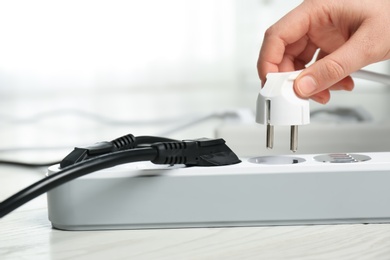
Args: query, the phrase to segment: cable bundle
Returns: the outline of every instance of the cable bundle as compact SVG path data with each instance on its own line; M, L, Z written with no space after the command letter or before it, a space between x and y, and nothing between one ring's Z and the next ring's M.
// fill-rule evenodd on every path
M130 134L116 139L109 142L100 142L90 146L79 148L77 147L61 161L59 171L27 187L0 203L0 218L1 218L27 202L52 189L72 180L91 173L118 165L128 163L144 161L150 161L156 164L184 164L188 166L219 166L235 164L241 162L230 148L225 143L224 139L203 139L179 141L161 137L146 136L136 137Z

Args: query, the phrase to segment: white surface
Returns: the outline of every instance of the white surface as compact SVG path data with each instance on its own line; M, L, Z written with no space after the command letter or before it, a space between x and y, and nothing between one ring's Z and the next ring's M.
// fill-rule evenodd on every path
M268 227L228 228L210 228L122 231L70 232L53 230L47 217L46 196L41 196L0 220L0 260L29 259L158 259L319 259L390 259L390 225L384 224ZM150 100L150 96L127 95L123 93L116 95L103 95L95 99L86 94L71 95L63 98L60 92L54 99L51 95L28 97L8 97L0 102L2 113L16 117L23 117L40 112L71 107L88 111L99 112L114 119L123 119L161 116L160 109L164 108L163 115L176 116L188 112L207 112L233 104L241 102L251 106L255 103L255 93L245 102L235 95L226 97L218 93L219 102L215 103L215 97L201 94L193 96L191 92L183 99L178 99L170 93L164 93L163 97L169 99L168 103L157 98ZM30 147L66 145L70 147L64 151L49 150L45 152L43 158L40 150L17 152L1 152L2 158L40 160L55 159L66 154L76 145L114 138L130 132L137 134L153 134L171 126L147 126L147 132L131 125L113 126L79 117L59 115L55 117L23 124L2 124L1 148L26 146ZM43 177L46 169L35 170L13 167L0 166L0 201ZM213 121L176 134L184 138L207 136L218 122ZM237 142L246 134L245 130L238 138ZM265 140L262 135L257 139Z
M46 196L42 196L0 220L0 256L1 260L28 259L179 259L390 259L390 224L305 226L230 228L212 228L145 230L79 232L68 232L51 229L47 216ZM1 186L0 193L1 200L33 182L43 177L45 169L33 170L1 166L0 171Z

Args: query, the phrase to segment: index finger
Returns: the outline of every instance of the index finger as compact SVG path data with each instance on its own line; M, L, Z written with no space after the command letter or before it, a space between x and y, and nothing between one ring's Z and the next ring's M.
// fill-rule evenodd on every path
M260 78L263 83L265 82L266 76L269 72L279 72L279 66L283 59L287 45L294 43L306 35L309 29L310 23L308 12L306 12L305 8L302 4L291 11L269 28L265 33L262 46L261 48L257 65L258 73Z

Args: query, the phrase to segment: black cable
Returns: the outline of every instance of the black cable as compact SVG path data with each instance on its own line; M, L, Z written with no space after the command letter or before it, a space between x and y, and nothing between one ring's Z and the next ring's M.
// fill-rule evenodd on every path
M138 136L134 139L136 140L137 147L141 145L151 144L159 142L179 142L178 140L164 137L150 136Z
M133 149L131 148L149 146L154 143L161 142L177 142L178 140L173 139L169 138L153 136L139 136L135 137L130 134L116 139L111 141L118 150ZM14 160L16 161L10 160L0 160L0 165L5 165L21 167L35 168L40 167L46 167L57 164L61 163L62 160L56 161L36 163L34 162L25 162Z
M143 161L150 161L156 164L184 164L187 166L219 166L235 164L241 161L225 143L224 139L200 139L194 140L159 142L151 144L150 147L140 148L133 148L122 151L106 152L114 146L133 147L133 143L135 139L131 134L123 139L115 139L116 144L105 142L97 143L97 145L89 147L89 149L77 148L83 152L93 152L105 152L104 154L98 155L88 159L85 158L66 167L60 167L61 170L31 185L0 203L0 218L1 218L25 203L46 192L67 182L90 173L115 166L120 164ZM171 140L169 139L154 137L144 137L139 140Z
M60 169L83 161L98 156L105 154L123 150L132 149L142 147L149 146L154 143L161 142L180 142L177 140L162 137L150 136L142 136L136 137L131 134L127 134L111 141L107 141L99 142L89 146L85 147L77 147L63 159L60 163Z
M121 164L140 161L151 161L157 156L157 150L153 148L137 148L137 149L121 151L105 154L67 167L27 187L0 203L0 218L1 218L22 205L31 200L60 185L77 178L96 171Z

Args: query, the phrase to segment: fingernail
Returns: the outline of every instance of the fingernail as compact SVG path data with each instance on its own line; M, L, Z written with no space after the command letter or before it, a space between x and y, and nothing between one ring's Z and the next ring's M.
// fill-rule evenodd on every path
M297 87L300 93L306 96L309 96L316 92L317 88L317 84L314 78L310 76L303 76L297 83Z

